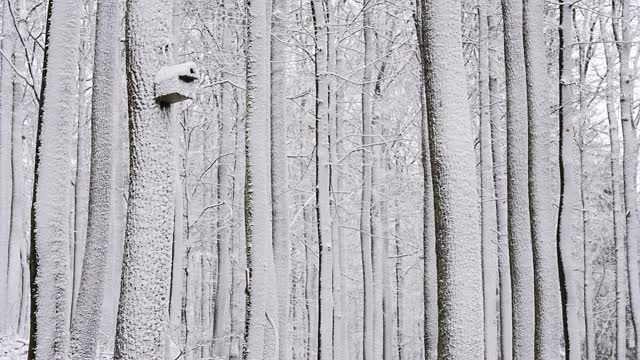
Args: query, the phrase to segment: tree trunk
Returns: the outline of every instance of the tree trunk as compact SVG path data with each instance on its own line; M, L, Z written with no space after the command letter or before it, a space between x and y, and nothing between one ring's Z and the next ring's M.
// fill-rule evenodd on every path
M172 234L174 226L173 141L170 135L171 106L158 104L154 98L154 78L158 70L172 62L171 42L171 5L168 0L156 0L143 2L127 1L125 31L130 125L130 175L128 209L123 259L122 279L115 345L114 359L163 358L167 317L168 312L172 249Z
M119 37L118 4L117 0L98 1L96 16L95 54L94 61L91 124L91 160L87 240L83 258L82 275L76 305L71 321L71 354L73 359L93 359L96 355L98 332L102 311L95 311L102 308L107 277L110 270L110 249L114 247L112 224L113 211L112 206L112 157L115 150L113 132L118 117L116 92L118 75Z
M502 0L506 78L507 110L507 185L508 225L511 277L512 283L513 329L513 358L518 359L534 359L535 306L534 295L534 274L528 186L529 175L528 164L527 87L524 81L525 75L524 45L522 36L523 14L522 2L518 0Z
M560 326L558 320L561 316L558 265L551 193L550 188L552 188L549 150L552 145L551 125L549 119L549 108L546 101L547 75L546 62L546 51L544 37L544 3L533 0L524 0L524 48L527 90L529 147L529 193L532 242L533 246L535 306L535 358L541 360L559 358L561 345Z
M269 252L272 242L272 223L270 157L270 130L269 126L270 112L270 63L263 59L270 59L271 21L267 16L270 12L271 4L267 1L247 1L247 38L246 51L247 61L246 136L246 185L245 214L247 253L248 284L246 294L245 342L243 352L243 359L262 359L265 342L265 332L268 327L266 316L266 310L269 282L268 266L269 258L273 259L273 253Z
M8 2L5 1L2 12L2 30L3 38L0 45L4 56L0 61L0 309L8 309L9 293L15 291L8 287L8 268L10 260L11 246L10 236L12 217L18 214L12 214L12 137L13 83L14 71L12 67L15 39L15 28ZM10 311L4 311L0 318L0 335L11 334Z
M500 300L500 359L510 360L512 356L512 315L510 261L508 239L508 231L506 165L505 149L506 145L506 121L503 117L503 112L501 106L504 98L501 91L503 79L502 69L498 70L499 59L489 60L489 77L491 132L491 139L494 181L495 185L496 211L498 239L498 259ZM499 38L500 32L497 19L499 15L488 16L491 50L498 54L498 58L502 55L504 48L500 43Z
M491 103L489 83L489 46L488 27L489 23L488 14L489 9L487 1L480 1L478 5L479 25L478 42L479 46L478 61L479 110L480 118L480 171L481 213L482 258L483 276L484 324L485 359L498 359L498 335L496 307L497 302L498 270L498 250L497 223L495 197L495 185L493 175L493 162L491 144L491 128L490 109Z
M375 307L374 300L374 281L372 255L371 203L372 199L372 160L370 147L372 132L372 99L374 91L373 76L373 61L375 53L372 22L372 8L371 3L364 3L362 18L364 37L364 72L362 90L362 175L363 183L361 199L360 228L360 234L363 270L364 303L363 334L363 360L376 360L374 349L375 345L374 330Z
M616 360L625 360L627 348L626 339L627 335L626 320L627 291L629 288L626 265L627 258L625 244L625 234L623 186L623 171L620 157L621 153L619 126L619 121L617 117L615 103L615 84L613 68L615 63L612 45L608 43L613 39L605 25L605 20L602 16L599 20L601 33L603 34L605 59L606 65L608 70L605 75L606 87L606 105L609 129L611 185L612 191L612 203L613 233L616 256Z
M635 332L635 348L637 352L640 347L640 287L636 285L640 283L640 276L638 262L638 242L640 238L640 214L638 210L637 179L638 146L637 131L637 126L633 117L633 107L634 77L630 61L631 45L630 23L631 19L630 9L631 5L628 0L617 0L613 2L614 9L613 13L619 20L613 22L615 38L618 50L620 68L619 72L620 90L620 117L622 126L623 148L623 165L624 201L626 212L626 227L625 238L627 257L627 264L630 293L632 318Z
M291 276L290 271L290 256L291 248L289 234L289 216L290 192L288 186L287 129L286 102L287 77L286 70L289 56L286 51L286 29L285 24L287 12L287 2L282 0L273 0L271 54L271 164L273 224L274 258L276 267L277 287L277 324L278 331L277 338L279 346L278 353L278 358L282 360L291 360L291 344L289 338L289 333L291 328L289 312Z
M30 343L29 359L62 359L67 357L69 341L69 317L70 305L68 296L70 275L68 266L60 266L69 263L69 251L70 227L68 215L70 192L69 182L71 150L70 140L75 116L75 91L77 84L78 45L80 38L80 8L74 0L56 0L49 8L45 60L46 75L43 73L39 127L38 132L34 185L35 190L32 229L34 244L30 254L35 257L31 266L32 276L32 315L34 319L32 326L33 336Z
M433 178L438 285L439 323L438 354L439 359L470 359L484 353L483 334L482 289L481 246L479 225L480 221L475 176L475 161L469 117L469 108L465 86L465 73L462 58L462 35L458 21L461 9L459 3L425 0L425 7L430 12L421 14L423 29L422 39L428 51L425 57L425 90L429 112L429 141Z
M579 164L579 153L577 145L577 124L575 118L573 100L572 50L573 42L573 26L572 9L570 3L563 3L560 8L559 48L560 84L559 112L560 132L560 197L558 227L558 244L560 251L559 255L562 264L559 270L561 274L560 281L564 323L565 351L567 358L571 360L580 359L581 355L580 322L578 314L577 281L573 249L582 244L580 189L581 178Z

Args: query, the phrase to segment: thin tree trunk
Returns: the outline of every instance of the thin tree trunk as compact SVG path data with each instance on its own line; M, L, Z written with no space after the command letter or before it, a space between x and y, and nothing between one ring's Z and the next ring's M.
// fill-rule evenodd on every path
M626 264L627 258L625 244L625 234L623 186L623 171L620 157L621 151L619 128L619 121L617 117L615 103L615 90L613 48L607 41L612 41L611 36L605 25L605 20L602 16L599 20L600 30L603 35L604 41L605 62L608 70L605 75L606 87L606 105L609 129L611 185L612 189L612 203L613 233L616 256L616 360L626 360L627 345L626 312L628 282Z
M534 359L535 312L534 291L534 275L531 224L530 219L528 179L529 179L528 161L527 90L525 81L525 70L524 47L522 34L523 16L522 0L502 0L507 102L507 182L508 226L511 276L512 282L513 330L513 358L518 359Z
M559 255L562 264L559 270L562 274L560 281L564 318L565 353L568 359L572 360L581 358L580 321L578 315L578 303L573 249L581 244L582 231L581 227L580 188L579 184L581 180L579 164L579 154L577 144L577 124L575 118L573 100L572 50L573 38L573 21L571 4L564 2L560 8L560 36L559 40L560 52L560 96L559 100L560 110L560 198L558 226L558 244L560 251Z
M182 155L184 147L180 117L180 109L177 105L177 109L173 109L170 134L173 143L175 168L174 172L174 194L175 198L174 215L174 226L172 234L172 244L171 277L169 301L169 320L166 341L166 360L174 360L185 351L186 331L182 317L182 304L184 296L184 276L185 244L184 231L185 227L184 218L185 188L186 184L183 176L184 172ZM172 0L172 38L174 45L173 54L176 59L180 57L178 44L180 39L182 0Z
M372 160L370 147L372 132L372 99L374 91L373 76L373 59L375 53L372 22L372 3L364 3L362 16L364 37L364 70L362 90L362 175L363 183L361 199L360 228L360 233L363 273L364 302L363 335L363 360L376 360L374 349L375 345L374 330L375 307L374 298L374 281L372 255L371 203L372 199Z
M289 313L291 276L290 271L290 256L291 248L289 234L289 216L290 192L288 187L287 130L286 102L287 77L286 70L288 59L286 51L286 29L285 25L287 10L287 2L282 0L273 0L271 54L271 163L273 227L274 255L277 279L277 319L278 331L277 338L279 346L278 353L278 359L287 360L291 359L291 344L289 338L289 334L291 327Z
M416 31L418 39L421 63L420 102L421 100L420 136L421 146L420 151L423 181L422 218L423 222L422 237L423 263L423 299L424 303L423 312L423 335L425 359L434 360L438 357L438 284L437 271L434 196L431 155L429 142L428 107L425 89L427 67L427 51L425 39L425 28L424 15L427 10L425 1L419 1L416 5Z
M630 9L631 5L628 0L616 0L612 2L615 9L611 12L620 19L613 22L614 34L618 50L620 68L619 72L620 90L620 117L622 126L623 148L623 165L624 201L626 212L626 229L625 236L628 276L630 289L631 309L632 317L635 333L635 348L637 352L640 347L640 288L636 285L640 283L640 277L638 261L638 242L640 238L640 214L638 210L637 179L638 148L637 125L633 118L633 99L634 77L630 62L631 44L630 24L631 18Z
M246 285L245 268L246 270L245 243L244 211L245 197L244 189L245 187L245 126L239 109L237 109L234 116L235 124L235 136L233 182L233 212L231 254L231 278L232 282L231 291L231 306L230 311L231 325L230 329L231 333L231 337L229 345L229 359L239 359L241 356L242 339L244 338L244 323L243 319L245 300L245 296L244 292Z
M497 19L499 15L492 15L488 17L491 50L497 54L496 59L490 58L489 67L490 112L492 157L493 163L493 174L495 186L496 210L498 240L498 259L500 300L500 359L510 360L512 356L512 316L510 262L508 240L506 162L505 148L506 144L506 121L503 117L501 105L504 99L501 89L504 75L499 67L501 57L504 47L500 45L499 36L500 32Z
M491 134L489 72L489 38L488 27L489 23L488 14L489 9L487 1L481 0L478 5L479 25L478 42L479 46L478 61L479 110L480 118L480 160L481 220L482 252L484 315L484 327L485 359L498 359L498 339L497 316L496 312L498 277L498 250L497 223L495 197L495 185L493 175L493 162L491 144Z
M22 82L14 77L13 91L12 132L12 205L10 236L10 245L15 254L9 252L8 275L8 289L15 289L8 297L8 312L13 320L14 333L21 337L25 337L27 309L29 289L28 270L26 265L27 253L27 242L25 238L25 207L27 203L23 185L26 181L25 170L23 163L23 138L24 134L23 123L25 119L26 111L22 105L26 97L28 87ZM16 41L14 53L14 65L17 71L23 73L27 66L25 50L20 43ZM27 12L25 0L20 0L17 5L10 8L17 19L25 19ZM19 21L17 27L17 35L22 36L26 33L26 21Z
M330 129L330 160L331 166L330 170L331 208L331 234L333 246L333 261L334 329L333 333L334 343L334 360L349 359L349 337L348 320L349 316L347 295L348 291L345 280L346 268L346 253L345 244L346 240L341 216L344 198L344 183L343 176L339 175L345 170L339 165L340 158L344 156L341 143L343 136L343 115L338 106L338 101L343 99L344 95L336 79L334 75L330 79L329 109ZM341 73L342 58L338 53L337 39L335 33L339 27L340 15L340 7L336 6L330 16L328 27L328 73L333 74Z
M11 247L10 237L12 217L18 214L12 214L12 135L13 85L14 71L12 67L13 56L15 45L15 28L8 2L4 2L2 14L2 32L3 38L0 45L4 56L0 61L0 194L0 309L8 309L9 293L15 290L8 288L8 269ZM10 334L10 311L4 311L0 318L0 335Z
M269 126L270 112L270 63L264 59L270 59L271 21L267 17L270 12L271 4L267 1L247 2L247 42L246 47L247 65L246 132L246 183L245 216L246 230L248 282L246 302L244 359L262 359L265 342L265 332L268 327L266 313L269 282L269 258L273 259L273 253L269 252L272 242L272 218L270 172L270 130Z

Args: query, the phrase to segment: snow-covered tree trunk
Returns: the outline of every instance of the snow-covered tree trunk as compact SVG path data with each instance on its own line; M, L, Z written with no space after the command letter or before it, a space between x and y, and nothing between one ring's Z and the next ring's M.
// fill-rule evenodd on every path
M185 225L184 216L185 192L184 165L183 156L184 152L183 133L179 106L173 109L170 132L174 152L174 188L175 205L174 210L174 224L172 242L171 276L169 306L169 322L166 339L166 360L174 360L185 350L186 326L183 322L182 312L184 280L185 240ZM178 59L180 54L179 47L182 14L182 0L172 0L172 38L174 45L173 52L174 58Z
M128 208L122 272L122 284L117 323L114 359L163 358L169 301L169 290L171 274L171 243L174 224L173 143L170 133L171 106L158 104L154 97L154 78L161 67L172 63L171 40L171 3L167 0L158 0L141 2L129 0L126 4L126 24L125 31L130 125L130 175Z
M71 313L75 312L75 307L79 291L83 264L83 259L87 237L88 225L90 178L91 126L86 96L90 65L83 57L94 58L89 55L91 47L91 36L94 23L93 11L94 5L93 1L83 1L85 16L81 18L80 53L80 60L78 64L77 113L77 129L75 182L73 199L74 203L73 218L73 234L70 248L71 252L72 271L71 275L72 287Z
M291 248L289 234L289 216L290 192L288 186L287 129L286 102L288 54L286 48L286 30L287 2L282 0L273 0L271 54L271 164L273 224L274 257L276 268L278 308L277 315L278 335L278 359L287 360L291 359L291 344L289 338L291 326L289 317L290 291L291 280L290 269L290 256Z
M623 171L620 157L621 153L619 122L615 104L615 83L613 67L614 63L614 47L609 43L612 39L610 31L606 26L605 20L602 16L599 20L600 30L604 41L603 45L605 56L605 62L608 69L605 75L606 87L606 105L609 131L610 151L610 162L612 197L613 238L615 247L616 261L616 360L626 360L627 345L626 341L627 335L626 316L627 294L629 288L626 265L627 259L625 243L625 232L623 186Z
M245 202L248 281L246 304L244 359L262 359L265 345L265 332L269 327L266 316L266 310L269 282L268 266L269 257L274 258L270 252L272 240L272 217L270 173L270 76L270 63L264 59L270 59L271 19L267 17L270 13L271 3L267 1L252 1L247 3L246 78L247 87L246 108L246 197Z
M579 163L579 150L577 144L577 125L573 100L573 61L572 57L573 35L573 11L570 3L565 2L560 5L559 49L560 83L559 111L560 133L560 198L557 237L561 267L560 285L563 308L565 347L566 357L571 360L580 359L581 355L580 321L578 314L577 281L574 257L574 249L582 244L582 210L580 202L580 187L581 177Z
M513 327L513 357L517 359L534 359L535 304L534 299L534 276L528 182L529 178L528 161L527 89L525 80L525 69L523 35L523 9L521 0L502 0L506 78L507 114L507 192L510 262L512 285Z
M635 346L637 352L640 347L640 285L640 277L638 261L638 242L640 238L640 214L638 208L637 177L638 151L637 125L633 116L634 79L632 63L630 63L631 45L631 37L630 28L631 14L630 10L631 4L629 0L617 0L613 2L614 8L613 15L619 17L613 24L614 33L617 46L619 59L620 105L620 118L622 126L623 150L623 169L624 201L626 213L626 227L625 238L627 258L627 266L630 289L631 308L633 324L635 329Z
M374 280L372 258L371 202L372 198L372 159L370 146L371 142L373 117L372 100L374 91L373 74L373 62L375 53L374 34L372 23L372 3L364 3L362 15L364 38L364 70L362 90L362 159L362 178L363 182L361 198L360 229L361 251L362 255L364 296L363 351L364 360L376 360L374 350L375 345L374 330L375 307L374 300Z
M331 232L330 187L329 168L330 164L329 133L329 107L328 54L328 28L326 22L326 17L329 12L328 4L320 0L312 0L312 10L315 34L315 58L316 96L316 136L316 180L315 184L318 242L319 266L319 290L318 297L319 307L318 330L318 359L328 360L333 358L333 273L333 257Z
M116 149L113 135L118 113L117 81L119 49L119 17L118 0L104 0L97 3L96 20L95 51L93 74L92 110L91 115L91 156L89 206L87 237L83 259L82 274L78 296L71 322L71 354L73 359L93 359L96 355L98 333L102 312L95 309L102 309L107 276L111 272L110 261L110 249L114 247L112 224L113 211L112 206L112 173L113 169L111 160Z
M24 285L22 281L22 264L21 257L25 257L25 248L24 223L25 195L24 191L25 175L23 160L23 124L26 112L22 102L24 101L27 87L20 79L14 76L13 83L12 103L13 107L12 116L12 133L11 148L12 152L11 169L12 180L11 217L9 240L7 283L8 292L6 312L13 333L22 336L21 312L22 308L21 303L26 302L27 291L23 293ZM26 10L26 5L23 0L18 3L17 9L12 4L12 10L18 21L18 34L24 36L26 23L20 20L25 18ZM26 66L26 60L24 51L19 42L15 42L14 65L17 72L24 73ZM3 105L0 104L0 112Z
M510 262L508 241L506 162L505 147L506 143L505 122L501 105L504 99L502 91L504 74L499 66L504 47L499 40L500 31L499 26L499 12L495 6L497 2L491 0L490 7L495 14L488 17L489 25L488 29L491 52L496 54L489 59L489 78L491 133L491 141L495 189L498 242L498 259L500 300L500 351L501 359L510 360L512 356L512 315Z
M341 174L342 168L339 164L340 159L344 154L341 141L343 137L343 114L338 104L339 99L343 99L344 94L333 75L330 79L329 109L330 129L330 157L331 169L330 173L331 203L331 234L333 246L333 282L334 304L334 360L348 359L349 355L350 335L348 325L349 314L348 309L348 291L345 280L347 258L346 247L346 239L342 219L344 195L344 180ZM331 75L340 73L342 68L342 54L338 52L335 30L340 26L340 7L335 5L329 19L328 30L328 71Z
M217 287L215 303L214 326L214 355L224 359L229 357L229 342L231 315L230 309L231 305L232 269L231 258L231 244L234 238L233 229L233 185L234 150L233 131L234 121L232 109L233 99L231 84L223 84L221 91L221 110L218 128L219 132L218 143L220 154L218 170L217 191L217 201L219 205L217 219ZM223 47L232 41L229 27L225 27L223 31Z
M15 38L15 29L9 2L5 2L2 11L2 36L1 47L3 55L0 61L0 309L8 309L8 298L13 289L8 288L8 276L7 272L11 245L10 240L11 220L16 214L12 214L12 136L13 86L14 71L12 67ZM0 336L10 333L10 311L4 311L0 318Z
M434 201L431 159L429 144L429 137L427 121L428 117L426 99L423 86L421 86L420 96L421 98L421 124L420 128L421 146L421 160L423 172L423 199L422 203L423 221L422 241L423 255L423 269L424 323L424 337L425 359L430 360L434 360L437 358L438 334L438 288L436 256L436 240L434 210Z
M458 21L461 10L460 3L431 0L425 0L426 13L420 14L424 30L422 37L427 50L425 56L425 90L428 106L429 142L433 177L438 285L439 323L438 354L439 359L469 359L484 354L482 298L482 280L479 199L476 189L475 159L472 141L470 114L465 85L465 73L462 58L462 35Z
M423 311L423 335L425 359L430 360L436 360L438 353L438 290L435 223L434 210L434 200L431 158L429 144L429 138L427 102L425 90L426 63L427 51L424 35L424 27L423 14L427 11L425 1L419 1L416 5L416 13L420 15L416 17L416 30L421 60L421 73L420 96L421 107L420 118L420 152L423 182L422 215L423 224L422 231L423 271L423 282L422 286L424 306ZM401 265L397 264L397 272L401 270ZM401 298L396 299L401 305ZM396 247L399 254L399 247L397 243ZM401 283L398 277L397 282Z
M67 357L69 341L69 273L69 251L70 227L68 214L70 194L69 185L72 129L75 119L75 94L77 83L78 45L80 33L80 6L74 0L58 0L49 4L45 62L46 74L43 73L40 115L37 144L35 187L33 225L34 246L31 250L31 256L35 256L31 267L32 275L32 313L33 317L29 359L63 359Z
M231 304L230 313L231 323L230 330L229 359L237 359L241 357L242 340L244 336L244 323L246 279L245 234L244 217L245 191L245 128L242 113L237 108L234 115L235 125L235 132L233 182L233 212L231 252Z
M552 146L551 125L549 115L549 108L546 101L546 90L548 85L546 63L546 51L544 37L544 3L536 0L525 0L523 8L524 33L524 47L526 74L528 114L529 152L529 193L532 242L533 246L535 306L535 358L540 360L559 358L561 346L560 324L558 320L561 316L557 253L551 194L550 188L552 188L549 150Z
M498 333L496 308L497 300L498 272L498 248L497 225L495 197L495 185L493 175L493 161L491 143L491 128L490 109L491 103L489 83L489 39L488 28L489 22L488 15L489 7L487 1L481 0L478 4L479 27L478 40L479 51L478 56L478 70L480 129L480 175L481 209L482 260L483 272L484 326L485 359L498 359Z

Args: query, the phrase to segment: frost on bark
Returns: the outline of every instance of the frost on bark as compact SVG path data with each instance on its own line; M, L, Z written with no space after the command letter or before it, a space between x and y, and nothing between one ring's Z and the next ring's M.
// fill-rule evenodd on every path
M375 318L373 278L371 222L372 172L372 160L370 148L372 132L372 99L374 91L372 62L375 54L372 21L372 8L370 3L364 3L362 18L364 37L364 70L362 90L362 158L362 178L363 182L361 195L360 232L363 273L363 285L364 289L363 302L364 307L363 334L363 356L365 360L374 360L374 316Z
M434 197L438 287L439 320L438 357L442 359L470 359L484 353L483 332L481 254L479 200L476 190L475 159L472 141L470 113L465 86L465 74L462 58L462 38L459 19L461 9L459 2L449 2L426 0L424 5L428 12L420 14L423 25L423 40L428 50L425 57L425 90L428 107L429 139Z
M171 39L171 5L169 0L138 1L128 0L126 4L126 23L125 27L126 65L130 129L130 163L129 192L120 299L116 329L115 351L114 358L121 359L163 358L168 309L169 289L171 274L171 248L174 214L174 197L172 140L170 134L170 106L157 103L154 98L154 78L162 66L168 65L172 62Z
M233 99L231 84L223 84L221 91L221 106L218 129L219 130L218 143L220 154L218 170L217 191L217 200L219 205L217 217L217 286L215 303L214 326L214 355L224 359L229 357L229 340L231 316L231 293L232 283L231 244L234 239L233 208L233 188L234 142L233 133L234 121L232 109ZM223 47L231 43L230 29L227 25L223 31Z
M83 1L84 15L81 20L81 32L79 45L80 49L80 60L78 64L77 111L77 130L75 179L73 199L74 204L73 217L73 230L72 243L70 247L71 264L72 274L71 314L74 312L79 290L83 264L83 259L87 236L89 207L91 134L91 124L87 114L89 113L85 94L90 76L88 69L92 58L89 54L92 48L91 33L95 24L93 14L94 5L93 1ZM84 56L89 57L88 61L84 60Z
M495 185L493 175L493 161L491 143L491 134L489 72L489 46L488 27L489 23L488 14L489 9L487 1L481 0L478 5L479 25L478 41L479 45L478 62L479 109L480 119L480 180L481 202L481 226L482 250L484 316L485 359L498 359L498 334L496 306L497 302L498 268L498 248L497 225L495 197Z
M97 3L94 68L93 73L92 111L91 116L91 157L88 226L79 291L71 321L71 354L73 359L93 359L96 355L98 332L103 312L96 309L102 309L108 274L112 271L110 259L110 249L115 246L112 225L114 211L112 207L113 196L112 191L112 158L116 149L113 135L118 113L117 108L117 91L119 44L119 16L117 0L102 0Z
M277 302L278 306L277 315L278 332L277 337L279 347L278 352L278 358L282 360L289 360L291 356L291 344L289 338L289 332L292 327L289 320L291 275L290 270L290 254L291 250L289 230L289 216L290 192L288 186L289 171L287 160L287 127L286 102L287 76L286 72L288 56L286 51L286 28L287 2L282 0L274 0L272 16L271 63L271 167L273 226L274 256L276 270Z
M247 86L246 101L246 161L245 210L247 267L248 271L246 297L245 336L243 359L262 359L265 346L265 331L271 331L266 312L270 282L269 267L269 258L273 259L272 245L272 217L270 173L270 78L270 63L264 59L270 59L271 21L267 16L271 9L271 3L267 1L247 1L246 36L246 82Z
M508 232L512 286L513 328L513 358L518 359L534 359L534 331L535 327L534 278L528 183L529 178L528 159L528 126L527 91L525 79L525 64L522 26L523 22L522 2L518 0L502 0L503 17L507 107L506 125L507 137L507 178Z
M347 261L346 254L345 233L341 216L343 212L344 180L340 172L339 160L344 154L341 141L343 137L343 113L337 103L344 95L334 76L330 78L329 110L330 128L330 158L331 166L330 177L331 199L331 234L333 246L333 283L334 305L334 360L348 359L349 355L350 336L348 322L350 315L348 311L348 291L345 280L347 271L346 266ZM335 74L340 73L342 66L342 53L338 52L336 41L335 29L339 28L340 15L340 7L336 5L330 15L328 33L328 71Z
M416 30L421 60L421 77L422 83L420 87L421 115L420 122L420 138L421 146L420 151L423 181L422 217L423 221L422 238L423 262L423 299L424 303L423 324L423 329L425 359L432 360L437 359L438 349L438 288L436 256L436 239L435 228L433 184L429 140L427 103L425 91L426 62L427 50L424 35L424 23L422 14L426 13L426 2L421 0L417 4L416 13L420 15L416 17Z
M23 163L23 122L25 118L26 112L22 103L25 97L27 87L19 78L13 77L12 108L11 171L12 180L11 217L9 239L7 288L9 289L5 314L9 320L9 325L14 334L24 336L25 321L22 305L27 303L28 289L28 281L24 284L22 276L26 271L21 260L26 260L26 250L24 221L25 195L24 191L25 175ZM24 1L20 1L16 7L12 5L11 10L18 21L17 32L24 37L26 25L24 21L19 21L26 17L26 6ZM14 57L14 64L16 71L23 73L26 67L26 60L24 52L19 42L15 42ZM0 112L3 106L0 102Z
M69 342L69 274L69 252L70 226L69 222L70 194L69 183L72 127L75 119L75 100L80 22L80 6L76 0L56 0L49 4L45 62L46 74L43 75L40 116L37 145L33 227L34 244L31 254L36 256L32 261L32 298L36 303L32 303L32 334L29 359L62 359L67 357Z
M609 43L612 39L611 32L607 29L605 19L601 16L599 23L604 42L605 63L608 69L605 75L606 88L605 92L610 146L610 162L612 197L613 238L615 247L616 261L616 348L616 360L625 360L627 349L626 339L627 335L626 312L628 286L627 269L627 259L625 243L625 223L623 189L623 171L622 167L619 123L615 103L615 82L613 68L615 62L613 56L613 46Z
M581 177L579 160L578 137L578 128L573 101L573 61L572 57L573 35L573 21L571 3L563 2L560 7L559 42L559 73L560 77L559 88L560 159L560 200L558 214L558 224L557 233L561 298L563 306L563 317L565 353L569 360L580 359L581 355L580 322L578 314L577 279L576 274L574 249L582 244L582 209L580 192Z
M561 340L559 320L561 316L557 253L551 194L552 187L549 150L552 146L550 129L549 108L546 101L547 76L546 61L546 51L544 39L544 3L536 0L524 0L523 14L524 28L524 46L527 92L529 147L529 192L531 228L533 247L535 303L535 359L556 359L560 356Z
M12 218L18 214L12 214L12 139L13 83L14 71L12 66L15 38L15 29L11 12L9 8L9 2L4 2L2 13L2 33L3 37L0 45L4 56L0 59L0 309L8 309L9 294L15 290L8 287L8 276L9 258L11 247L10 237ZM0 336L10 333L11 311L4 311L0 317Z
M512 316L510 262L508 243L506 162L505 148L506 144L506 122L503 116L503 110L501 104L504 100L503 88L504 80L503 69L498 65L503 64L501 60L504 48L499 38L500 32L498 19L501 13L495 7L497 2L491 1L493 15L488 17L489 24L488 28L491 53L496 54L489 59L489 87L490 95L491 141L493 165L493 174L495 186L496 211L498 242L498 258L500 298L500 349L501 359L510 360L512 356Z
M319 284L318 301L319 305L318 330L318 359L333 359L333 298L332 287L333 269L330 202L329 195L329 167L330 163L329 142L329 95L327 46L328 40L328 30L325 18L330 10L324 7L329 5L320 0L312 0L312 11L314 23L315 39L316 112L316 181L315 186L319 260Z
M617 0L612 2L614 15L613 28L619 56L620 108L620 118L622 126L623 150L623 169L624 203L626 212L625 221L626 229L625 236L628 277L630 289L631 309L633 323L635 331L635 348L637 352L640 345L640 285L640 277L638 261L638 243L640 239L640 213L638 209L637 177L638 151L637 125L633 116L634 79L632 62L630 62L631 44L630 24L631 18L630 8L631 4L629 0Z

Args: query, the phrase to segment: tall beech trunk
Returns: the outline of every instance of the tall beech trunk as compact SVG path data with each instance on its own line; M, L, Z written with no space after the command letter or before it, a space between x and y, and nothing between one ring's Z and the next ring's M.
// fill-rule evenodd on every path
M476 188L475 163L465 81L465 73L462 58L462 35L458 20L461 10L459 2L447 2L432 0L425 0L421 18L423 29L422 38L427 50L424 58L425 88L428 110L429 139L434 196L439 316L438 359L470 359L484 353L482 299L482 284L480 218Z
M247 253L248 284L246 292L245 341L243 352L243 359L262 359L265 346L265 333L270 327L267 321L266 310L269 284L269 258L273 260L272 245L272 215L270 173L270 129L269 125L270 113L270 63L264 59L270 59L271 22L269 17L272 3L265 1L247 1L246 81L248 90L246 100L246 155L245 214Z
M91 161L87 237L83 260L82 272L76 305L71 320L71 354L73 359L93 359L96 355L99 325L103 311L95 311L102 308L107 277L112 268L108 266L111 262L110 249L115 247L112 225L114 213L113 208L112 182L113 170L112 160L117 143L113 137L114 129L119 114L117 110L118 101L117 92L119 45L118 0L103 0L97 3L94 65L93 72L93 82L91 122Z
M291 248L289 230L289 218L290 192L288 186L289 171L287 153L287 126L286 103L287 76L286 71L288 56L286 48L286 29L285 24L287 12L287 2L282 0L274 0L272 16L271 67L271 164L273 227L274 255L277 278L276 282L278 303L277 319L278 329L277 339L279 344L278 358L282 360L291 360L291 343L289 339L289 334L292 327L289 318L291 286L290 261Z
M572 9L570 3L564 2L560 7L559 44L560 48L559 57L560 87L559 91L560 157L560 199L558 215L557 241L559 250L559 265L561 293L563 308L563 320L565 343L565 353L569 360L580 359L581 355L580 321L578 314L577 282L576 275L574 249L582 244L582 216L580 189L581 176L579 164L578 135L578 124L576 120L573 100L573 61L572 57L573 35L573 24Z
M534 359L535 323L534 278L532 239L529 202L528 134L527 83L522 81L525 77L525 66L523 28L523 8L521 0L502 0L502 10L503 14L507 112L506 118L507 146L507 182L508 234L512 285L513 359Z
M70 268L58 264L68 264L70 259L69 252L70 228L68 210L71 205L69 184L72 128L75 120L75 92L77 84L78 45L80 38L80 8L75 0L56 0L49 4L44 66L41 89L39 118L36 143L37 153L35 161L34 194L32 216L31 280L32 298L31 306L32 312L31 335L29 359L62 359L67 357L69 344L69 316L70 307L69 290Z
M483 268L484 327L485 359L496 359L498 355L498 334L496 306L497 302L498 270L498 248L497 223L495 197L495 185L493 175L493 161L491 143L491 128L490 109L491 103L489 83L489 39L488 28L489 22L488 15L489 7L487 1L481 0L478 4L479 26L478 41L479 47L478 72L480 128L480 175L481 209L482 264Z
M170 49L172 9L169 0L157 0L141 2L128 0L126 4L125 35L127 85L129 98L130 144L130 160L129 195L123 258L122 280L116 330L114 359L163 358L167 317L168 312L175 202L173 141L170 134L171 106L157 104L154 94L154 77L162 66L170 65L173 55Z
M558 320L561 316L559 284L555 234L551 193L548 189L552 188L549 150L552 145L551 126L545 90L548 84L546 64L546 51L544 37L544 3L533 0L525 0L523 10L524 32L524 45L527 91L529 147L529 191L531 230L533 246L535 311L535 358L541 360L559 358L561 346L560 324Z

